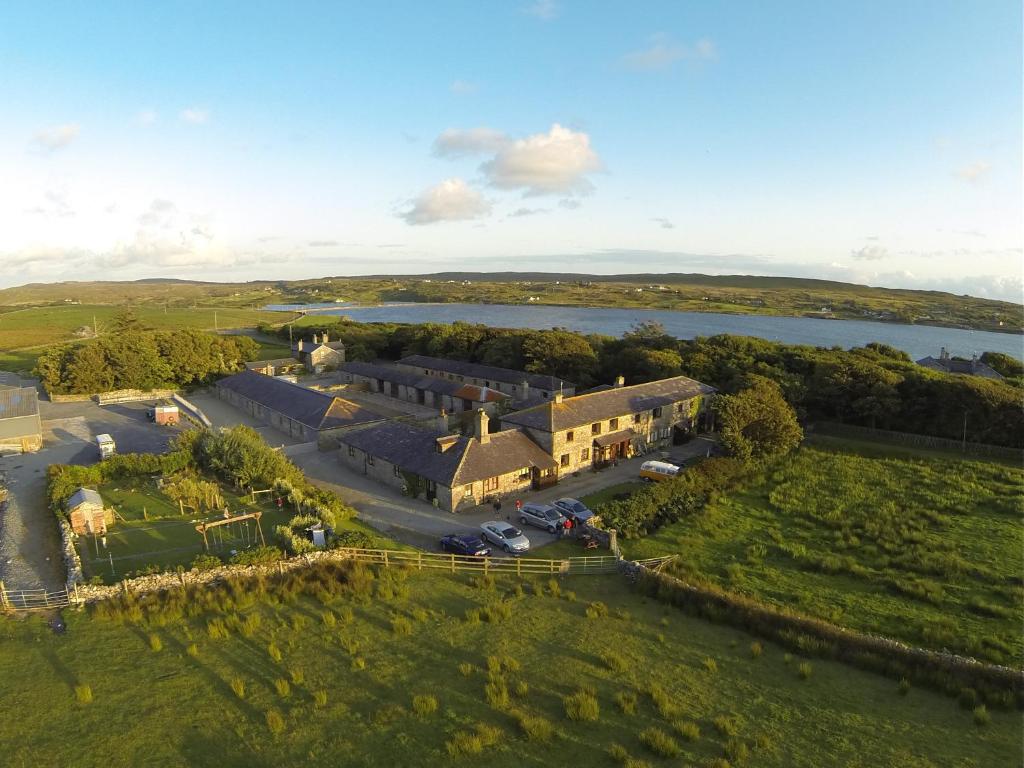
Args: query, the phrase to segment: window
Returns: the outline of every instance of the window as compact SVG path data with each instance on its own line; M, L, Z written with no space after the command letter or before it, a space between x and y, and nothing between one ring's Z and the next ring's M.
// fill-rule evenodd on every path
M355 454L355 449L353 446L349 446L348 449L348 453L349 457L355 457L356 453Z
M573 442L574 440L574 431L570 430L566 432L566 439L565 437L566 442Z
M485 479L483 486L484 492L495 491L498 489L499 482L499 478L497 476Z
M370 466L374 466L374 458L372 455L368 454L367 453L366 458L367 464Z
M680 402L676 404L676 411L681 414L684 410L685 404L684 402Z
M654 408L652 414L654 418L660 418L662 415L662 408L660 407L656 407L658 408Z
M561 454L560 461L560 466L563 468L568 467L570 458L569 454Z
M396 464L397 465L393 465L393 471L395 476L397 477L401 477L402 473L400 467Z
M633 423L636 424L640 422L641 420L641 414L639 413L634 413L633 416Z
M589 461L590 457L590 448L584 448L581 452L581 462L585 462Z
M601 423L594 423L591 427L591 431L592 435L600 435L602 430L601 429Z
M519 475L519 480L528 480L531 476L531 471L529 467L527 467L520 470Z
M609 423L609 430L612 431L617 430L619 425L619 418L612 418Z
M464 498L472 498L473 496L472 485L469 485L465 487L464 496Z

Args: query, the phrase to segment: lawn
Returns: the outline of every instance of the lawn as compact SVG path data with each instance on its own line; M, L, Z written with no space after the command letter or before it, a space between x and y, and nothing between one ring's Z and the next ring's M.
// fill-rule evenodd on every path
M66 635L54 635L40 619L0 622L0 669L9 716L0 722L6 765L147 766L403 766L453 764L501 766L612 766L626 764L625 754L647 762L630 765L727 765L715 759L761 766L991 766L1016 764L1022 732L1018 714L992 711L990 723L976 726L971 713L949 698L914 688L901 695L894 681L829 662L794 659L768 643L753 652L754 637L701 621L637 596L616 576L518 582L388 571L374 579L308 568L284 586L195 594L171 593L161 607L125 607L116 616L69 612Z
M644 481L628 481L612 485L580 498L580 501L592 510L607 502L619 500L627 498L635 492L645 486Z
M945 648L994 662L1018 666L1024 653L1022 632L1024 589L1024 524L1020 517L1024 471L999 463L941 458L916 459L871 457L851 452L802 447L763 477L711 504L699 516L674 523L643 539L622 542L626 556L645 557L674 553L680 556L671 566L679 576L706 580L854 628L888 635L933 648Z

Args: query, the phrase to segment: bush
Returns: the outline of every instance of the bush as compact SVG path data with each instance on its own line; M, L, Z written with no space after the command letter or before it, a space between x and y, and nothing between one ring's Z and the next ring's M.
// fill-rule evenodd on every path
M593 693L585 690L580 690L563 698L563 702L567 716L573 721L595 721L599 718L600 712L599 703Z
M529 685L527 681L523 680L520 680L515 683L513 690L513 694L518 698L525 698L529 692Z
M329 610L324 610L322 613L322 620L325 626L331 628L336 627L337 619L334 613Z
M677 756L680 752L680 748L672 736L657 728L653 727L643 730L639 735L639 739L646 748L658 756L665 758L669 758Z
M979 727L987 725L990 723L991 717L985 705L982 704L974 708L973 713L973 721Z
M365 658L358 656L352 658L350 666L354 670L363 670L366 666Z
M265 714L265 718L267 726L271 733L276 736L282 733L285 728L285 722L283 717L280 712L275 709L270 709Z
M412 702L412 708L414 713L421 717L426 717L436 712L438 708L438 702L435 696L423 694L414 696Z
M750 651L751 657L755 659L760 657L763 652L763 648L761 643L756 641L751 643L750 647Z
M229 630L222 619L216 618L207 622L207 632L209 637L214 640L226 639L230 634Z
M74 690L76 699L80 704L87 704L93 702L93 693L90 685L82 684L74 686Z
M692 742L697 741L700 737L700 729L698 724L690 721L678 721L672 725L676 731L685 741Z
M802 662L798 668L798 674L801 679L806 680L810 678L812 674L813 670L812 665L808 662Z
M638 702L638 698L635 692L629 691L620 691L615 694L615 701L621 712L626 715L635 715Z
M151 648L154 652L158 652L162 650L163 646L161 638L155 633L151 633L149 636L149 644Z
M201 572L210 570L224 565L220 558L214 555L206 554L200 554L194 558L190 566L192 570Z
M283 657L280 648L274 643L272 642L268 644L268 654L272 660L276 663L280 663Z
M244 699L246 691L245 682L240 678L236 677L231 680L230 686L232 690L239 699Z
M625 747L617 743L612 743L608 749L609 755L613 761L624 765L630 758L629 754Z
M304 672L299 668L292 668L289 670L289 674L292 684L297 685L302 685L304 681Z
M459 672L462 676L467 677L471 676L474 670L474 666L467 662L463 662L458 665Z
M523 734L529 741L544 742L550 741L554 734L554 729L551 723L544 717L527 713L519 712L516 716L519 727Z
M328 694L326 690L321 689L313 692L314 703L317 708L322 708L326 707L328 700Z
M279 696L286 699L290 694L290 685L288 681L282 678L277 678L274 683L274 686Z
M898 692L900 696L905 696L909 693L911 688L911 684L909 680L905 677L900 679L898 686Z
M488 704L491 708L499 711L503 711L508 709L510 705L510 696L505 681L500 678L493 678L485 684L485 697Z
M189 656L194 658L199 656L199 649L197 643L191 643L186 647L186 652Z
M734 738L730 738L726 743L724 747L724 751L727 758L734 763L743 763L749 758L749 750L746 744L741 740Z
M413 628L412 622L407 618L403 616L396 616L391 619L391 625L393 633L398 636L408 636L412 634Z
M446 749L449 755L456 757L475 755L480 755L486 749L496 745L501 739L503 734L500 728L483 723L477 723L471 731L460 731L453 735L446 743Z
M586 617L592 619L606 617L608 614L608 608L603 602L597 601L599 602L593 602L588 605L585 611Z
M616 673L621 673L626 671L629 665L626 659L620 654L611 650L601 652L600 657L602 661L609 670Z
M720 735L727 737L733 737L737 736L739 728L735 719L725 715L720 715L713 719L713 725Z
M649 691L652 701L660 716L665 719L674 719L678 713L678 708L669 695L659 684L655 683L650 686Z
M713 673L717 673L717 665L716 660L710 657L706 657L703 661L702 664L707 671Z

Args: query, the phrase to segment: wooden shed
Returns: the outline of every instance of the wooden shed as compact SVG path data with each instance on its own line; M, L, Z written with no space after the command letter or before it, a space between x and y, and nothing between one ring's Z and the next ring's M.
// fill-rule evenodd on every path
M67 509L72 530L79 535L86 534L105 535L108 525L113 523L113 510L105 508L101 496L96 490L87 488L80 488L69 499L67 503Z

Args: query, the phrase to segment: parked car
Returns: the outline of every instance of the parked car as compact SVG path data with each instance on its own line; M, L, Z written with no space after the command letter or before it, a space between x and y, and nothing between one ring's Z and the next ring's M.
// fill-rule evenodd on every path
M520 510L520 522L524 525L529 524L546 530L550 533L554 533L559 528L565 526L565 518L557 508L549 505L534 503L525 503Z
M645 480L659 482L673 479L681 470L681 467L662 461L645 461L641 466L639 476Z
M553 506L557 508L563 515L571 520L574 526L583 526L592 522L596 514L577 499L567 497L554 501Z
M518 529L508 523L497 521L490 521L481 525L482 539L502 548L506 552L512 554L521 554L527 552L530 547L530 543L526 536Z
M455 554L462 555L480 557L485 557L491 555L491 550L479 536L462 534L449 534L441 538L440 542L440 546L443 551Z

